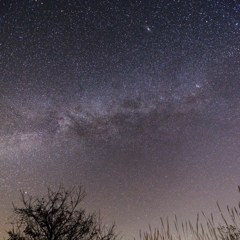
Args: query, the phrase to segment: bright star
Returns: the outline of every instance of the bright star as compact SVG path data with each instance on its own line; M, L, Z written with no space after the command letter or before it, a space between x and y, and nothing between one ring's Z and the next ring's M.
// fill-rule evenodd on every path
M145 27L148 32L152 32L151 28L149 26L145 26Z

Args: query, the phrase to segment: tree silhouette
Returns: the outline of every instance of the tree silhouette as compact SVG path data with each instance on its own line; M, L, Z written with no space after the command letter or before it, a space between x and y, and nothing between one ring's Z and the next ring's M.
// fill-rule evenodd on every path
M14 212L17 216L15 221L13 223L13 228L8 232L9 236L9 240L79 240L77 239L86 240L116 240L116 235L114 232L115 227L114 223L109 229L102 225L100 217L98 217L94 214L86 214L86 211L82 208L80 206L85 196L85 191L80 187L77 189L72 189L68 191L61 187L56 191L48 190L47 196L42 198L36 197L34 198L27 194L21 191L21 201L24 207L18 207L14 206Z

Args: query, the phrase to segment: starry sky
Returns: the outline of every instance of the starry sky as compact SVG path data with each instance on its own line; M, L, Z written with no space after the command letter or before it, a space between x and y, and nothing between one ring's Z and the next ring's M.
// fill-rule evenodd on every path
M11 214L12 202L18 203L20 188L33 196L43 194L47 187L57 188L60 183L66 187L82 184L88 193L83 205L90 211L101 211L105 223L116 222L118 233L128 239L138 235L139 228L146 229L149 223L157 226L160 217L177 215L181 218L193 218L199 210L215 212L215 201L225 204L234 204L238 199L237 186L240 181L240 1L236 0L88 0L0 0L0 236L4 236L9 227L6 223Z

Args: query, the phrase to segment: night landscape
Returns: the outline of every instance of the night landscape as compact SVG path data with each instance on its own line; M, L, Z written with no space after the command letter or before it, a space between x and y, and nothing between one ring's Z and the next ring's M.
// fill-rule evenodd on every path
M240 240L240 210L238 206L240 199L238 187L240 183L240 1L234 0L0 0L0 238L14 240L36 239L63 240L67 239L102 240L124 239L161 240L227 240ZM85 213L72 208L77 196L81 196L78 202ZM72 230L71 226L78 221L81 216L79 224L86 227ZM27 225L16 226L17 215ZM55 225L57 220L59 232L50 231ZM38 222L31 222L27 213ZM11 230L13 220L17 229ZM32 231L43 231L43 236ZM97 217L99 211L101 216L101 222Z

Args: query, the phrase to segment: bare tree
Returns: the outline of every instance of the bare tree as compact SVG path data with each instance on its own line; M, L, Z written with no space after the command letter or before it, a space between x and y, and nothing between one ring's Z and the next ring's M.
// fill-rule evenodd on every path
M86 212L80 205L85 196L85 191L80 187L77 189L72 189L68 191L61 187L56 191L48 190L47 196L42 198L36 197L34 198L27 194L21 191L21 200L23 204L23 207L18 207L14 206L14 212L17 217L13 224L13 228L8 232L9 236L9 240L85 240L116 240L116 235L114 232L115 227L114 223L109 229L102 225L100 217L97 217L96 214L87 214Z

